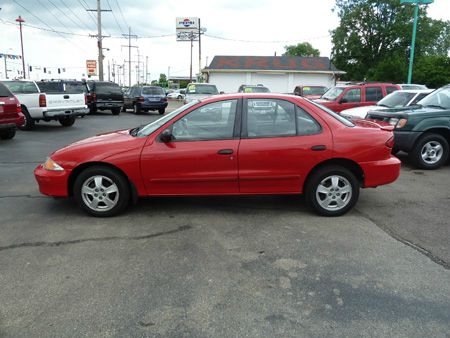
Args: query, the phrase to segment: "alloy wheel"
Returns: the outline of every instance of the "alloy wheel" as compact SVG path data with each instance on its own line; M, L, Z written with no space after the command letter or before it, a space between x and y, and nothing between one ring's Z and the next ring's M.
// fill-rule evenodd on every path
M108 211L115 207L119 200L119 190L117 185L108 177L101 175L94 175L96 176L89 177L82 185L81 193L82 199L86 206L95 211L102 212Z
M352 187L349 181L345 177L338 175L332 175L324 178L317 187L316 192L316 199L318 204L324 209L330 211L336 211L340 210L344 208L348 205L351 200L352 196Z

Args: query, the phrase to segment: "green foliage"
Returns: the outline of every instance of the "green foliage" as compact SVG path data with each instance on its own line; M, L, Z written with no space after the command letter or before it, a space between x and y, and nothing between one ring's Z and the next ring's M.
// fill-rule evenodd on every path
M360 80L366 79L382 81L405 82L409 57L409 48L411 41L414 6L408 5L400 5L400 0L337 0L335 9L340 19L340 25L331 32L333 45L332 58L336 67L347 72L343 79ZM419 63L421 59L427 56L436 55L446 56L450 50L450 22L428 18L426 14L427 7L421 6L419 17L416 41L415 60ZM414 82L420 82L414 78Z
M168 83L167 76L165 74L161 73L159 79L159 86L163 87L164 88L168 87Z
M307 42L302 42L304 43L298 43L297 45L293 45L285 46L285 52L282 56L291 56L310 57L316 57L320 56L320 52L319 50L314 48L311 44Z
M446 84L450 84L450 57L441 55L432 55L428 56L425 56L418 59L416 64L415 64L413 76L414 82L426 84L429 88L438 88Z

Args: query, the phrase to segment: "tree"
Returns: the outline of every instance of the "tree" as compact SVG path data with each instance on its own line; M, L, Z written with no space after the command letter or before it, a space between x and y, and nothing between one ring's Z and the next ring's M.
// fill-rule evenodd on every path
M307 42L302 42L304 43L298 43L297 45L293 45L285 46L285 52L282 56L291 56L310 57L316 57L320 56L320 52L319 50L314 48L311 44Z
M161 73L159 79L159 86L160 86L164 88L168 86L167 76L165 74Z
M363 80L364 79L386 81L390 79L405 79L409 55L408 51L411 41L413 14L414 6L408 5L401 5L399 0L337 0L335 9L340 19L340 25L331 32L333 45L332 54L332 60L336 67L347 72L343 79ZM421 7L416 42L415 60L419 60L422 56L431 55L446 55L450 49L450 21L434 20L426 16L427 7Z
M446 84L450 83L450 57L441 55L430 55L419 58L414 68L414 72L413 74L415 82L420 83L426 84L430 88L438 88Z

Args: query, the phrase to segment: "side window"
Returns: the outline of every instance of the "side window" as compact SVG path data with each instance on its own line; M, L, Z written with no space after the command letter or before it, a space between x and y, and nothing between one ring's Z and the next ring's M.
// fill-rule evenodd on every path
M389 94L393 92L398 90L399 89L393 86L387 86L386 89L386 93Z
M297 106L296 108L297 116L297 135L301 136L317 134L321 132L321 127L319 123L301 108Z
M274 99L247 99L247 130L249 138L272 137L292 136L296 135L295 110L295 105L292 103L287 101Z
M361 89L359 88L352 88L354 89L349 89L345 95L344 95L343 99L347 101L345 102L360 102L361 100Z
M235 117L236 114L237 100L226 100L207 104L191 112L173 124L172 133L175 141L187 141L210 140L232 139L233 137Z
M374 101L376 102L382 99L383 97L382 91L381 87L369 87L365 88L365 95L366 101Z

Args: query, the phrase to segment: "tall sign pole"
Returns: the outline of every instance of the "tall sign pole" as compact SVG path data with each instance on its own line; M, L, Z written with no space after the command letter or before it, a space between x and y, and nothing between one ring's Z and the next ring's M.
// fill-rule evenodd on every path
M199 41L200 35L201 31L200 24L200 19L196 17L180 17L176 19L176 37L177 41L190 41L190 81L191 83L193 78L192 69L193 45L193 41ZM201 57L201 53L199 50L199 67L200 69ZM200 41L199 44L199 48L201 48L200 45Z
M23 71L23 76L24 80L26 78L25 65L24 53L23 42L22 27L22 23L26 21L20 17L22 16L19 16L15 21L19 23L20 32L21 48L21 52ZM5 55L5 59L6 61L6 57Z
M412 41L411 43L410 54L408 72L407 83L411 85L412 78L413 64L414 60L415 44L417 28L417 24L419 11L419 5L422 4L426 5L434 2L434 0L400 0L400 3L403 4L408 3L415 4L414 15L413 27L412 36Z

